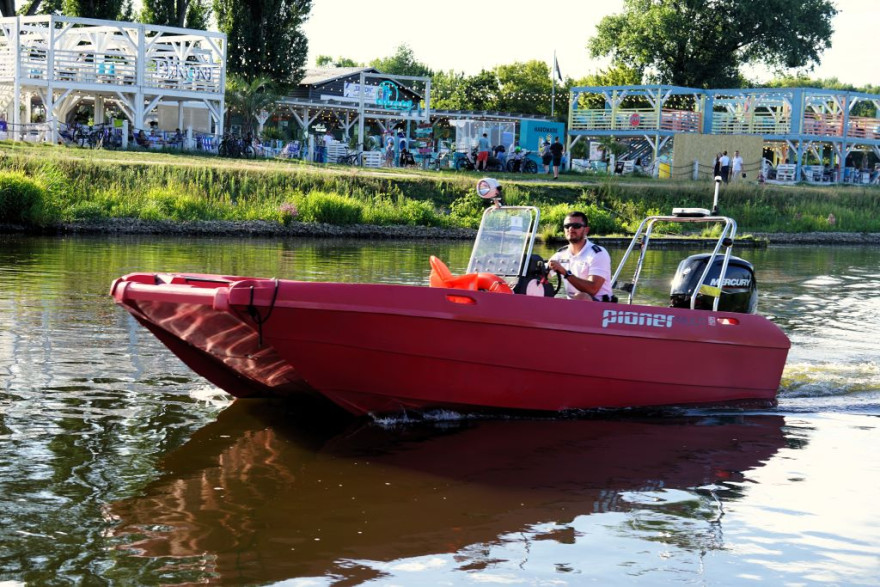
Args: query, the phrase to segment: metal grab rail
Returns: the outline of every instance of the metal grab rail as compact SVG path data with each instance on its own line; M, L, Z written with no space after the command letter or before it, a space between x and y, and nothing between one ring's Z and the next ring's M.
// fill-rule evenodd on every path
M722 246L726 247L718 280L718 284L723 284L731 254L733 241L736 235L737 225L733 219L725 216L676 216L649 216L642 221L622 258L611 280L612 288L618 288L618 279L630 255L638 242L640 246L640 252L636 267L628 294L627 304L632 304L635 294L654 226L658 222L685 223L724 223L724 227L717 241L704 270L691 296L690 308L695 309L697 299ZM713 311L717 311L720 300L720 296L714 296Z
M723 289L723 285L738 225L732 218L717 215L721 179L716 177L712 211L701 209L682 209L678 215L666 216L649 216L641 222L618 266L611 280L611 288L617 288L619 276L636 243L640 242L640 254L630 288L627 303L632 303L654 226L658 222L687 223L724 223L724 227L708 260L705 268L691 296L690 308L695 310L697 297L700 293L722 245L726 247L718 280L718 295L714 296L713 311L717 311Z

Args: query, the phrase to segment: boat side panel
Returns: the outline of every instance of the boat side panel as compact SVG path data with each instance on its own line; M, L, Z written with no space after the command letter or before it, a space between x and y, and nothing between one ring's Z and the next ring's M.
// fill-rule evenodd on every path
M573 331L527 324L496 324L458 319L310 309L275 308L277 322L264 325L264 334L285 360L295 365L309 384L325 393L386 396L409 407L442 404L491 406L533 410L708 403L748 399L773 399L787 352L783 349L620 334L612 330Z

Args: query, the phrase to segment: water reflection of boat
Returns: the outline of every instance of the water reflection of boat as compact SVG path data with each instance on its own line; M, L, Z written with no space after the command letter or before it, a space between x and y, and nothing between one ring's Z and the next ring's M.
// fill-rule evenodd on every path
M251 400L236 402L212 424L197 432L189 442L164 460L165 475L146 488L143 495L114 504L110 511L120 521L114 532L122 545L143 556L171 561L179 568L196 565L216 583L242 581L256 583L295 577L336 575L366 581L374 571L352 564L354 560L392 561L407 557L455 551L545 522L567 525L577 516L639 507L620 497L626 492L695 487L742 478L745 471L760 466L785 444L782 416L695 417L645 420L481 420L389 431L373 424L342 431L311 433L283 407Z

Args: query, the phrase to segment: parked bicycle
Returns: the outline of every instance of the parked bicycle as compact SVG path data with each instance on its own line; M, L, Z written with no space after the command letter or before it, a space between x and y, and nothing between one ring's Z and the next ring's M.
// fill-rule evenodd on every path
M246 141L238 137L233 136L227 133L224 136L218 148L218 155L225 157L232 157L255 158L255 152L252 145Z
M506 168L508 172L527 173L538 173L538 164L527 156L532 151L526 150L521 150L513 152L508 158Z
M454 166L457 171L467 170L469 171L476 170L476 162L477 152L475 148L463 156L456 157ZM504 170L503 165L499 159L490 155L487 162L485 171L499 172Z
M337 160L337 163L347 165L353 165L360 166L362 163L362 153L355 151L356 152L349 153L345 155L340 155Z

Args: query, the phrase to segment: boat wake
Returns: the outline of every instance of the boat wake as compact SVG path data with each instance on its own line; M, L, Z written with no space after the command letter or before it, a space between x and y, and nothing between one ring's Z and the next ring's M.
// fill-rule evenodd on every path
M780 390L778 395L779 409L786 412L812 412L829 411L851 413L863 413L880 415L880 365L872 361L853 363L803 363L789 364L784 371Z
M855 363L817 363L789 364L784 371L779 395L780 399L785 398L836 396L876 392L880 392L880 366L874 361Z

